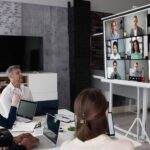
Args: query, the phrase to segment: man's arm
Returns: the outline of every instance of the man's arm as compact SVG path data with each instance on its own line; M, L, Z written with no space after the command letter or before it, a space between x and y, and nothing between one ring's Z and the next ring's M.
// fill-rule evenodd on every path
M0 117L0 126L11 129L13 125L14 121L15 123L16 117L16 107L11 106L11 107L8 118L4 118L1 114Z
M6 118L8 118L8 116L11 105L12 99L11 101L12 97L11 99L11 93L9 93L6 91L4 90L6 89L4 89L0 97L0 103L2 107L3 110L2 115Z
M29 97L31 101L33 101L33 97L30 89L29 90Z

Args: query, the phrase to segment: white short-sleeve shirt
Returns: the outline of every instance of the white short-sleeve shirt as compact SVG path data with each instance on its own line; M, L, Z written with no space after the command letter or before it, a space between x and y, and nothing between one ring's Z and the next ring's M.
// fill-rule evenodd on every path
M20 88L16 88L11 84L13 83L9 83L2 92L0 98L0 103L2 110L1 112L4 117L8 117L8 116L10 109L11 106L13 93L16 93L20 95L21 97L21 99L28 100L32 101L33 99L30 89L22 84L21 83L21 87Z

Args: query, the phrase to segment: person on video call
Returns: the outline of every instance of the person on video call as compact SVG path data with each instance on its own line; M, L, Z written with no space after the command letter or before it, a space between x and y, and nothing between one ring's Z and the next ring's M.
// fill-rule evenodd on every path
M139 44L138 40L134 40L132 46L131 60L132 59L142 59L142 54L140 52Z
M118 32L117 31L117 24L115 20L114 19L111 23L111 32L110 39L118 39L120 37Z
M2 106L3 112L3 116L8 117L8 114L11 106L12 98L13 94L16 93L20 96L21 99L28 100L33 100L32 95L30 89L22 84L21 85L22 75L21 70L19 66L17 65L13 65L15 66L11 66L7 69L6 73L7 72L8 77L10 81L10 82L5 88L2 92L1 96L0 97L0 105Z
M118 65L116 60L114 60L113 63L113 72L111 74L110 78L113 79L121 79L121 77L117 70L117 65Z
M111 53L110 59L120 59L120 56L118 52L118 43L115 41L113 44L112 55Z
M134 150L134 146L133 145L130 141L124 140L118 140L120 139L115 140L111 139L107 134L107 121L108 107L108 103L106 99L100 90L92 88L90 89L86 89L81 92L77 97L75 100L74 106L74 110L76 118L76 130L75 137L72 141L67 141L60 146L60 150L110 150Z
M133 18L133 28L131 30L130 36L138 36L143 35L143 31L141 27L138 26L138 18L139 17L135 16Z
M137 77L141 77L142 75L142 71L139 70L139 65L137 61L135 64L134 62L134 68L133 72L131 72L130 76Z

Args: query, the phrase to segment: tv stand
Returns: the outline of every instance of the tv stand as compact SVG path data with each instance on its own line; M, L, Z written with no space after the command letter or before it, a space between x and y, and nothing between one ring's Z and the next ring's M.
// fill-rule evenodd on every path
M150 84L148 83L143 83L132 81L117 80L106 79L103 77L98 76L94 75L93 74L93 78L101 80L99 81L101 82L108 83L109 85L109 112L112 112L112 108L113 98L112 99L113 91L113 85L116 84L124 86L129 86L136 87L137 91L137 115L132 124L128 130L128 131L125 130L119 127L115 126L116 129L121 131L125 133L125 137L126 136L130 135L136 137L138 141L140 138L145 139L147 140L150 145L150 140L146 131L146 125L147 115L147 111L148 89L150 89ZM143 110L142 119L141 121L140 114L140 106L139 89L142 88L143 90ZM134 134L131 132L132 128L136 125L137 125L137 130L136 134ZM140 125L142 130L142 134L140 137L139 129Z

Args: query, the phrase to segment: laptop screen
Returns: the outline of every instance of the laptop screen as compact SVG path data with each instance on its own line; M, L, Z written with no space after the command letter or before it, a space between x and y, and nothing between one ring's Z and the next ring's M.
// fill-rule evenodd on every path
M56 145L59 131L60 121L58 120L53 116L51 114L47 114L47 116L46 123L44 127L43 134Z
M27 118L32 120L35 114L37 103L35 102L33 102L25 100L21 100L18 108L17 115L23 117Z

